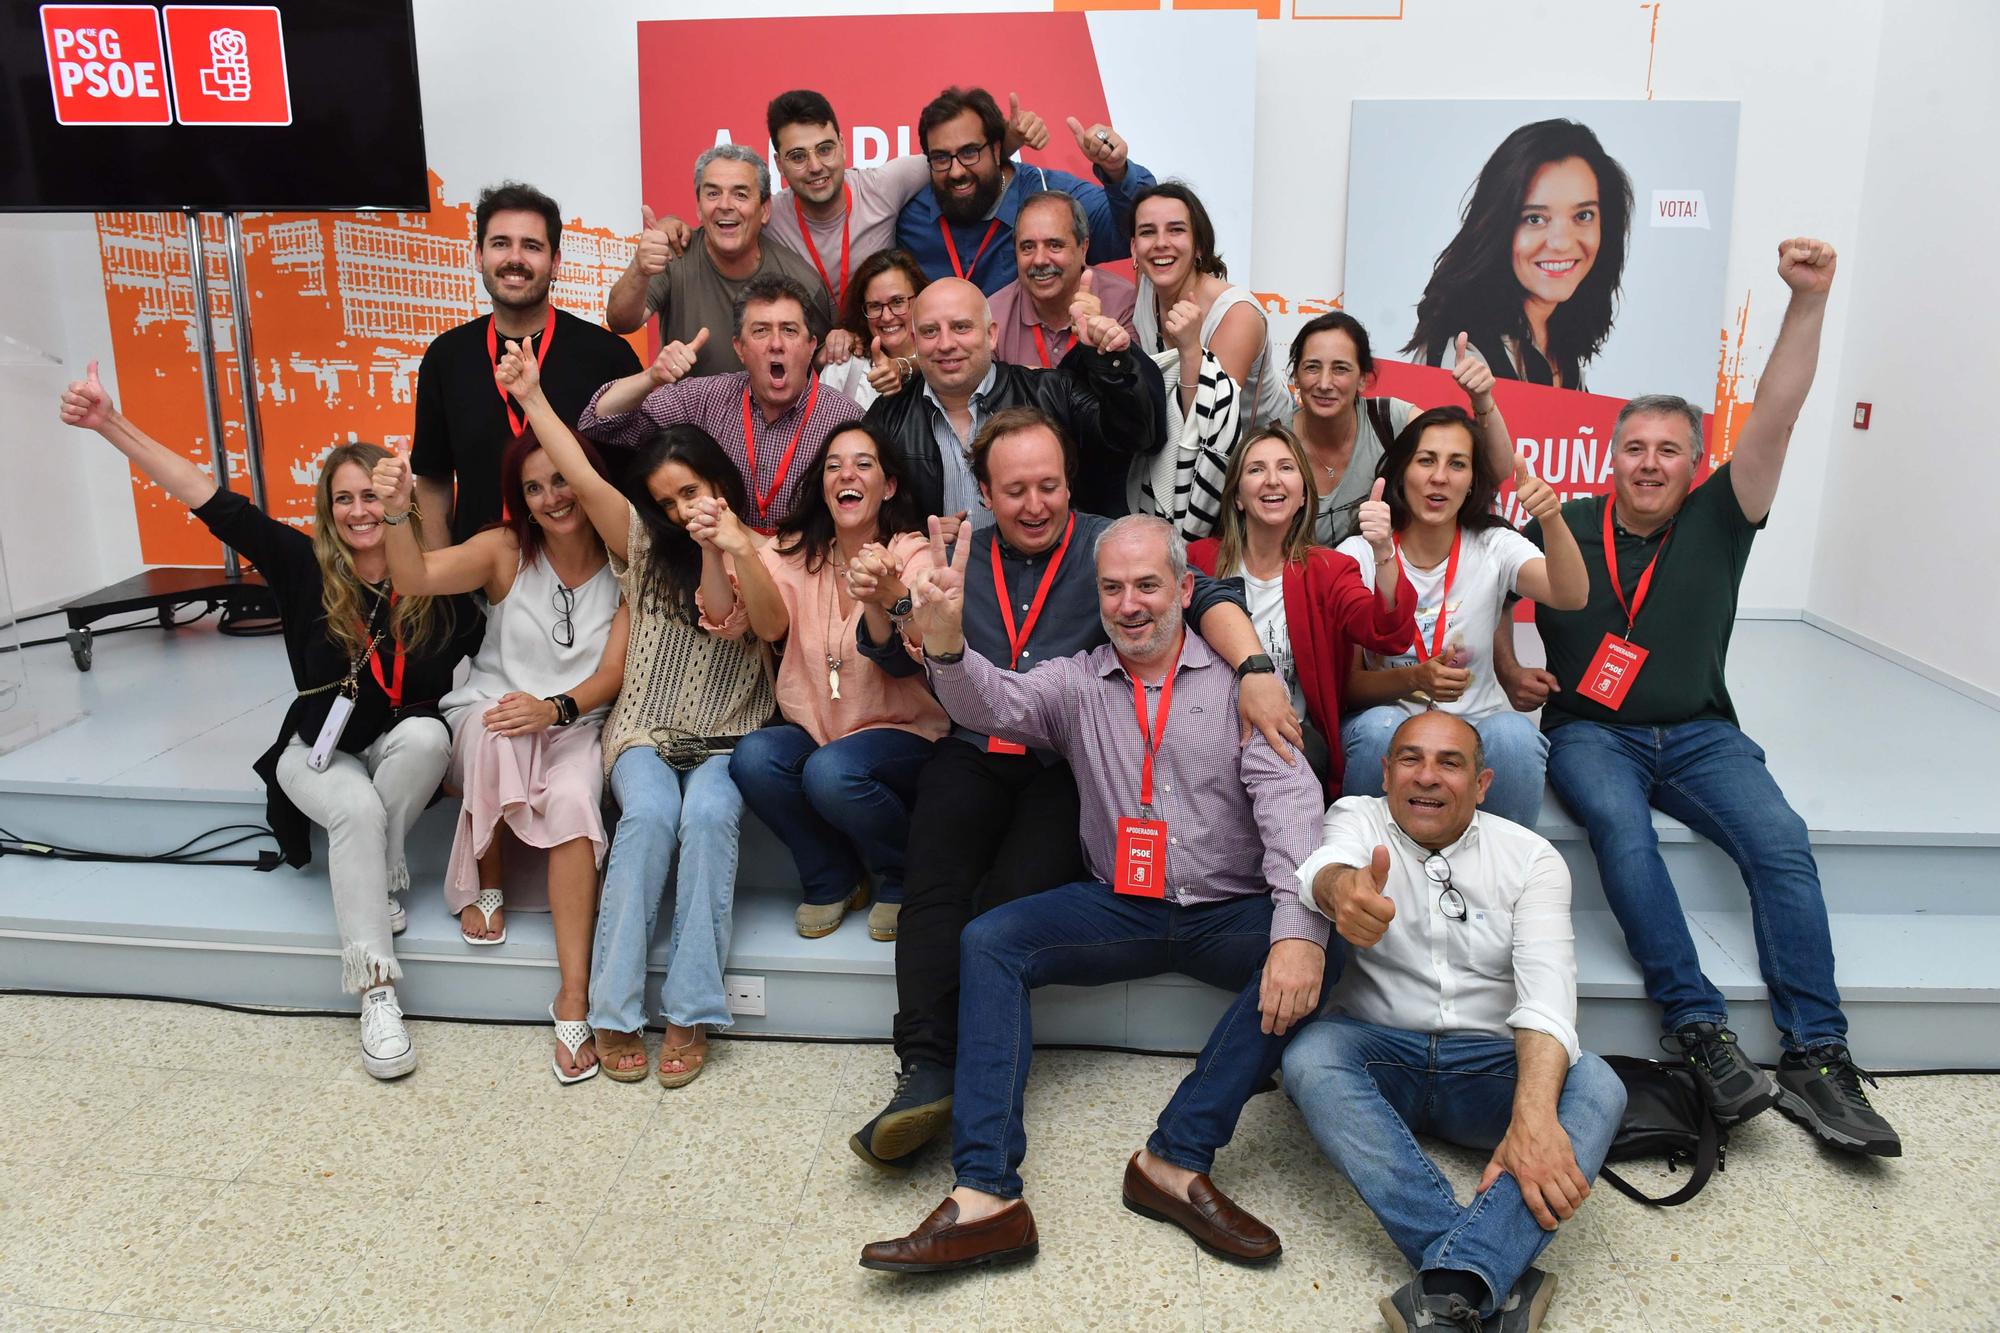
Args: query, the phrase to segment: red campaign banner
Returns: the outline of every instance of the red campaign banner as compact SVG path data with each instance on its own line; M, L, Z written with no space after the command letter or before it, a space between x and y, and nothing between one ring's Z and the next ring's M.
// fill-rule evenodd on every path
M168 125L173 119L168 99L167 76L158 12L150 5L43 5L40 13L56 121L63 125Z
M770 97L795 87L825 94L839 119L848 167L878 165L892 157L922 151L915 126L923 106L949 85L986 87L1005 114L1010 93L1048 122L1049 149L1023 153L1023 160L1089 178L1091 166L1064 125L1069 115L1086 125L1117 122L1110 116L1085 13L1028 13L723 20L667 20L639 22L637 36L642 185L645 202L662 214L673 212L694 226L693 163L721 137L770 154L765 112ZM950 52L949 59L912 59L915 52ZM782 183L773 169L773 191Z
M275 7L167 6L164 15L176 114L183 125L288 125L292 122L281 15Z

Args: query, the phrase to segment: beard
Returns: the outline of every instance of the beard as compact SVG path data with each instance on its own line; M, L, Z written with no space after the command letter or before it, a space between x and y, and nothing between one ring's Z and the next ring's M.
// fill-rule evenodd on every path
M496 305L514 309L531 309L541 304L547 297L550 282L545 278L538 284L531 284L523 288L519 294L508 294L499 286L499 278L504 274L518 273L525 277L531 277L527 270L518 266L504 264L490 271L482 271L482 282L489 296Z
M977 186L969 196L957 196L934 185L933 189L941 212L948 221L961 225L975 223L985 218L992 209L1002 193L1002 175L996 171L991 177L977 177Z
M1137 644L1126 647L1127 639L1120 633L1117 623L1100 615L1100 619L1109 640L1123 656L1136 663L1145 664L1157 661L1165 653L1171 651L1182 630L1184 613L1177 601L1168 613L1155 619L1149 634Z

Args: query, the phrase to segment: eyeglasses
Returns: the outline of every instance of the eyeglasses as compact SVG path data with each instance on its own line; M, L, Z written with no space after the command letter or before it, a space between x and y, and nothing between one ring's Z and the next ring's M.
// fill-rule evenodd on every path
M553 598L553 604L560 617L551 630L553 640L563 648L573 647L575 642L575 632L573 617L576 595L570 588L558 583Z
M821 142L809 150L803 147L795 148L782 154L783 160L792 166L801 167L813 158L830 161L839 155L841 144L836 140L829 139Z
M914 297L907 295L898 295L885 302L864 301L863 312L867 319L876 319L886 313L900 316L906 312L914 301Z
M1434 853L1425 860L1423 867L1427 878L1433 883L1441 886L1438 901L1439 910L1452 920L1465 921L1468 916L1467 904L1462 894L1453 886L1449 862L1442 853Z
M954 152L933 149L925 154L931 171L935 174L949 171L954 160L969 168L977 163L981 155L993 144L991 140L962 146Z

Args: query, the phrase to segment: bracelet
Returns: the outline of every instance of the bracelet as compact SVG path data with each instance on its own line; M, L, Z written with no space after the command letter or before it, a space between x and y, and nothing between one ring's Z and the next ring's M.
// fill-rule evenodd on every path
M385 510L381 517L381 521L390 526L399 526L407 522L415 511L413 507L398 514L391 514Z
M558 717L552 725L558 727L565 727L576 721L579 714L578 705L568 693L545 697L544 701L553 704L557 709Z

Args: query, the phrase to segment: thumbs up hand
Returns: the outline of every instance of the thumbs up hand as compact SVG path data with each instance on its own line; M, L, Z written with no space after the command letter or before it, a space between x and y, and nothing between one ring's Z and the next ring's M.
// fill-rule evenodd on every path
M870 342L870 367L868 375L869 383L879 395L892 395L900 392L905 382L908 363L906 358L891 357L883 350L881 337L877 335Z
M1459 332L1455 347L1456 354L1452 374L1462 390L1466 392L1476 413L1483 416L1492 409L1492 392L1496 379L1490 367L1477 351L1471 347L1468 333Z
M1517 498L1524 509L1546 526L1556 520L1560 510L1560 501L1548 483L1534 474L1525 456L1517 452L1515 459L1514 476Z
M685 223L673 214L659 218L650 207L642 205L642 229L634 262L640 271L650 276L663 272L671 261L680 257L691 239L692 233Z
M495 378L498 385L525 406L539 391L539 361L532 346L526 339L505 341L506 350L495 365Z
M1391 509L1385 498L1386 480L1378 477L1374 483L1368 500L1360 504L1357 515L1359 532L1370 545L1378 561L1386 562L1392 558L1394 551Z
M674 383L692 373L698 356L709 339L709 332L704 326L691 340L670 342L664 346L650 369L651 376L657 384L662 386Z
M1070 309L1073 327L1085 317L1104 315L1101 299L1094 292L1093 270L1085 266L1079 277L1077 289L1071 300Z
M116 410L98 375L98 363L93 360L88 365L85 380L70 382L60 399L60 419L67 425L88 429L100 429Z
M1333 892L1335 927L1341 937L1359 948L1371 947L1380 940L1396 914L1395 903L1385 895L1390 867L1390 855L1386 846L1376 846L1369 866L1350 869L1336 884Z
M1011 157L1024 148L1044 150L1049 142L1049 133L1045 122L1038 114L1021 108L1018 94L1010 93L1008 116L1003 140L1002 157Z

